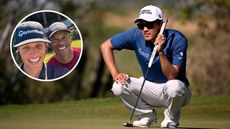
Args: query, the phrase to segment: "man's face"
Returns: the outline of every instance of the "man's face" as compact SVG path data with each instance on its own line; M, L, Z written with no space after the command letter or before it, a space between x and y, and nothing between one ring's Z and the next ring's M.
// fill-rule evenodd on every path
M52 46L56 54L61 55L66 53L70 51L68 50L71 50L71 42L69 34L67 31L56 31L58 32L54 33L50 39L52 43Z
M156 37L160 30L161 24L159 21L149 22L142 20L137 24L137 25L139 29L140 29L144 36L145 40L154 42Z
M19 53L23 62L25 66L27 66L35 68L39 66L43 63L43 60L45 56L46 52L46 43L42 42L35 42L27 44L26 44L22 46L18 47Z

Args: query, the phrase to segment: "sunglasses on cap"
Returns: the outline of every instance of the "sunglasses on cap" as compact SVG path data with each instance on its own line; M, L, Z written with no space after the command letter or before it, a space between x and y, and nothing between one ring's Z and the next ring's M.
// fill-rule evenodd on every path
M159 24L163 21L159 20L155 20L157 21L149 22L141 22L137 23L137 27L141 30L145 29L143 28L146 27L148 29L152 29L154 26L159 25L161 25Z

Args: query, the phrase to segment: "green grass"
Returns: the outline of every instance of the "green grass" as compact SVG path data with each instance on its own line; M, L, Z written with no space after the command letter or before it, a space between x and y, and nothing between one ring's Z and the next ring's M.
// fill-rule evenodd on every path
M130 114L118 98L106 98L104 99L89 99L77 101L67 101L49 104L40 104L18 105L14 105L0 106L0 128L3 129L69 129L125 129L122 125L123 122L127 122L130 116ZM181 127L186 128L203 128L209 129L211 128L226 129L230 127L230 95L220 95L216 96L194 96L190 104L182 109ZM159 128L161 122L163 118L163 108L157 109L158 115L158 120L157 124L150 128Z

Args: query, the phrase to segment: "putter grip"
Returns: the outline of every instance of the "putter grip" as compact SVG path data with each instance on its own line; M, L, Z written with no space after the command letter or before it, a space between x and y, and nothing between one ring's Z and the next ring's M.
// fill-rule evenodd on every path
M148 64L148 68L151 68L153 61L154 58L157 51L158 44L157 46L156 44L153 50ZM158 35L160 34L164 34L163 33L168 21L168 19L166 19L163 23L161 27L160 31Z

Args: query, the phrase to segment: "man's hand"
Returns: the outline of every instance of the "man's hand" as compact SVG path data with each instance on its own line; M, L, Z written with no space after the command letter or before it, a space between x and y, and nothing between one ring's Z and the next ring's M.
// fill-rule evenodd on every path
M113 75L113 78L115 82L122 85L127 84L128 79L128 75L124 73L117 73Z
M165 38L163 34L159 34L159 36L158 34L154 43L156 45L158 45L158 51L157 49L158 53L161 52L163 52L163 46L165 42Z
M105 63L109 70L112 76L114 81L117 83L122 85L127 83L128 77L128 75L124 73L119 72L115 63L113 51L113 49L110 39L106 40L103 44L102 42L101 49L102 55L104 59Z

